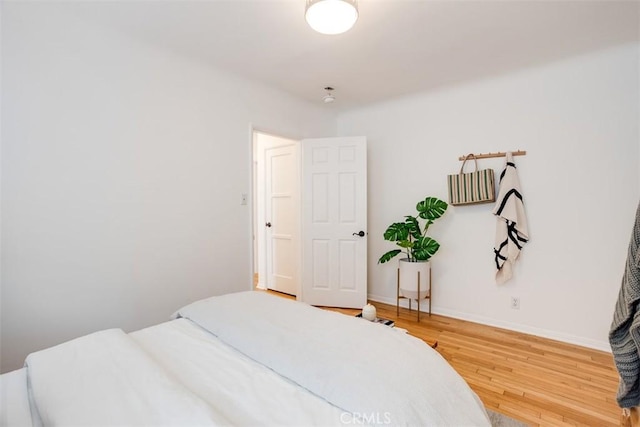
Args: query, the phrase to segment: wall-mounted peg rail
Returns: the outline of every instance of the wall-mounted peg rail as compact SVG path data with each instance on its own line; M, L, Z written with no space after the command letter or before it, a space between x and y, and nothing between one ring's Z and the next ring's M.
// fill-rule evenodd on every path
M493 153L489 152L490 153L485 153L473 154L473 156L477 159L491 158L504 157L506 156L506 152L497 152ZM512 154L514 156L521 156L526 155L526 151L519 150L517 151L513 151ZM465 160L465 159L467 155L464 155L459 157L460 162L461 161Z

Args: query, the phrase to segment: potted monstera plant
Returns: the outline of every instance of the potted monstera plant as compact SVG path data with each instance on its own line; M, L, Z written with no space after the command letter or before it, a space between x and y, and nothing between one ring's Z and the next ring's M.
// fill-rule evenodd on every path
M378 263L385 263L401 254L405 255L399 261L399 288L402 296L413 299L421 299L428 296L430 273L431 266L429 260L440 249L440 244L434 239L426 235L427 231L434 221L444 214L448 206L446 202L434 197L427 197L416 204L417 216L407 215L404 221L391 224L384 233L385 240L394 242L399 248L388 251L380 257Z

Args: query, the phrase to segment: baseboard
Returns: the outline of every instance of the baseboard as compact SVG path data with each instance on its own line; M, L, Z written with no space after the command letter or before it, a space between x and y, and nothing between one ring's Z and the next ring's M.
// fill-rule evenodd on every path
M444 309L438 307L432 306L432 313L453 318L519 332L581 346L611 353L611 349L608 341L601 341L577 336L560 332L515 323L507 322L500 320L452 310ZM396 299L369 294L368 300L396 306ZM400 306L408 308L408 300L400 300ZM424 308L420 311L425 311L428 309ZM411 307L415 308L415 304Z

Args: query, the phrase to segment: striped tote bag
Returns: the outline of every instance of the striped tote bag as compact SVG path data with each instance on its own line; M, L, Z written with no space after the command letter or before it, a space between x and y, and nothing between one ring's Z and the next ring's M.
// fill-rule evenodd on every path
M469 154L465 158L459 174L448 175L448 183L449 201L451 205L460 205L495 202L495 198L494 169L488 169L478 170L477 160L473 154ZM468 159L474 159L476 168L475 172L464 173L464 167Z

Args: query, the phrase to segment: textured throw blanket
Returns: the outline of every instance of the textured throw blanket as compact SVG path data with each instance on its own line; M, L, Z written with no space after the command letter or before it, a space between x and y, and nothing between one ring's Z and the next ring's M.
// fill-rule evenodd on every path
M623 408L627 408L640 405L640 310L638 310L638 303L640 296L640 204L636 213L636 217L629 247L626 265L609 335L609 340L620 377L620 382L617 397L618 404Z
M496 276L496 284L503 284L513 276L512 267L518 257L523 246L529 239L527 220L524 208L523 199L520 188L520 184L512 154L509 151L506 155L506 163L499 180L499 192L493 214L497 217L496 240L494 252L497 271Z

